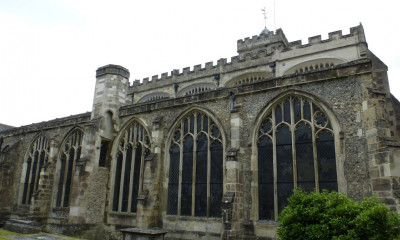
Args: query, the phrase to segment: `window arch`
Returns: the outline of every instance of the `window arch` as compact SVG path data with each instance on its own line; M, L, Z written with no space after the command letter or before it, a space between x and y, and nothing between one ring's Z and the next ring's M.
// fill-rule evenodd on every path
M79 160L81 153L81 148L83 137L83 133L80 129L76 129L67 137L63 144L61 148L61 154L59 160L59 164L60 168L58 177L59 177L58 183L56 203L56 207L68 207L69 205L70 194L71 188L72 178L74 171L76 162Z
M37 136L31 145L26 159L26 166L25 173L23 179L23 188L22 199L21 203L24 204L30 205L33 192L38 189L40 174L41 169L44 163L48 161L49 147L49 141L45 135L41 134L41 135Z
M223 144L221 131L209 116L199 111L192 111L183 117L178 123L174 130L169 146L169 171L168 192L167 215L206 217L220 217L221 211L221 201L223 193Z
M330 121L325 113L316 104L305 97L301 96L288 96L272 106L263 119L257 133L258 175L258 185L259 219L268 220L277 220L277 215L287 204L287 199L292 193L293 188L300 187L307 191L327 189L338 191L334 135Z
M137 207L137 200L138 194L142 189L142 176L144 161L145 157L150 153L150 138L147 131L139 122L135 120L124 130L118 142L118 148L116 156L116 160L114 170L114 184L112 204L112 211L126 213L136 213Z

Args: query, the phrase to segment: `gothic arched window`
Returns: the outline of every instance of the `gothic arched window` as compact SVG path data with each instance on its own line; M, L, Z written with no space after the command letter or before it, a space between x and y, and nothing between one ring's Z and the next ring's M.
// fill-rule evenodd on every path
M74 130L68 137L61 148L60 165L59 177L56 202L56 207L68 207L69 205L70 192L71 188L72 177L74 172L75 164L80 158L83 133L81 130Z
M133 121L126 129L121 136L119 140L114 175L114 188L112 204L112 211L119 212L123 212L136 213L137 207L137 200L138 194L142 189L142 176L144 161L145 157L150 153L150 138L148 133L142 125L136 121Z
M272 220L277 220L277 215L287 204L287 198L291 195L294 188L298 187L310 192L315 189L318 191L325 189L338 191L337 181L334 136L330 121L324 112L315 104L309 100L303 97L290 96L280 101L271 108L267 113L258 131L257 148L258 146L258 183L259 219Z
M221 203L223 192L223 148L221 132L215 123L206 114L196 111L190 113L181 119L173 133L169 150L169 168L168 199L167 214L171 215L190 216L213 217L220 217L221 211Z
M33 143L31 144L26 161L26 168L23 185L22 204L31 204L32 193L38 189L40 174L41 169L44 163L48 161L49 143L47 138L43 135L39 135Z

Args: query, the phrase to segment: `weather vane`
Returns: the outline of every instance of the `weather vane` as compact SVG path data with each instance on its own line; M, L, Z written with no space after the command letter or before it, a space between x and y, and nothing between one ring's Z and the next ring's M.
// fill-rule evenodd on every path
M266 29L266 25L267 15L265 7L262 9L261 8L262 13L264 16L265 27Z

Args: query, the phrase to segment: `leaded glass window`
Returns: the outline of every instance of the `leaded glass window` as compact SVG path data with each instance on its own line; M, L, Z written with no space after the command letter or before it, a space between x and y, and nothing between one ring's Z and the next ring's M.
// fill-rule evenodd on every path
M30 205L31 203L32 194L38 189L40 174L41 169L44 163L48 161L49 146L49 142L47 138L43 135L39 135L33 143L31 144L26 161L26 169L25 174L23 180L23 188L22 199L21 203L24 204Z
M83 136L83 132L77 129L72 132L66 139L61 148L60 165L58 186L57 193L56 203L56 207L68 207L69 203L71 187L72 179L76 162L79 160L81 152L81 148Z
M114 171L114 185L112 205L112 211L126 213L136 213L137 207L137 198L139 193L142 189L142 175L145 157L150 153L150 138L148 133L142 125L136 121L133 121L126 129L121 136L119 140Z
M334 136L331 124L325 113L314 103L303 97L290 96L274 105L267 113L258 131L258 138L257 142L258 152L258 183L259 219L270 220L277 220L277 215L287 204L287 199L292 193L293 189L297 187L311 192L315 189L319 191L324 189L337 191L338 187L337 182L335 149Z
M221 132L217 126L206 114L196 111L194 111L182 118L175 130L170 143L169 156L169 168L168 199L167 214L172 215L188 216L207 217L220 217L221 211L221 203L223 192L223 148Z

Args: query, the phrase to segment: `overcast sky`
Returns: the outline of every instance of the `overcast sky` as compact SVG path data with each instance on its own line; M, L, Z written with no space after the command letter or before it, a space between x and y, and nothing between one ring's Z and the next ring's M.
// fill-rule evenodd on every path
M322 39L328 39L328 33L341 29L344 35L350 33L348 28L363 24L369 48L388 66L391 92L400 100L400 50L398 42L400 38L400 21L398 1L392 0L371 1L367 0L304 1L275 0L275 18L274 16L274 0L217 0L187 1L180 0L157 1L145 0L141 1L115 0L111 1L91 0L0 0L0 123L17 126L54 119L84 112L91 111L95 80L95 70L99 67L108 64L118 64L129 69L131 74L130 81L180 69L212 61L216 62L220 57L229 59L236 54L236 40L259 34L264 29L264 20L260 9L266 7L268 16L267 29L282 28L289 41L302 40L304 44L308 42L308 37L322 34Z

